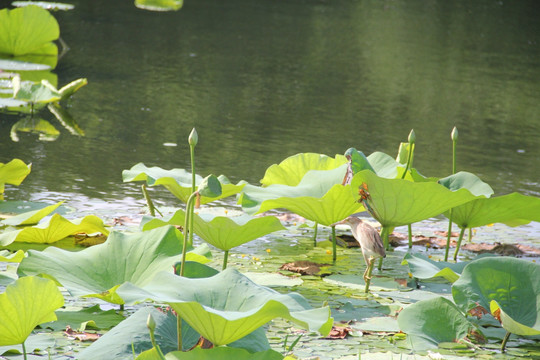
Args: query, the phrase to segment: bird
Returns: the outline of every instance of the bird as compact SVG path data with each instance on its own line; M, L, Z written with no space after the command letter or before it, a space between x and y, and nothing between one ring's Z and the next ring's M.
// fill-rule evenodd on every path
M368 283L371 279L370 275L376 259L379 258L385 258L386 256L382 240L377 230L370 225L364 222L359 218L355 216L350 216L336 224L346 224L350 226L354 238L359 242L366 265L366 269L363 276L364 280L367 284L366 289L369 287Z

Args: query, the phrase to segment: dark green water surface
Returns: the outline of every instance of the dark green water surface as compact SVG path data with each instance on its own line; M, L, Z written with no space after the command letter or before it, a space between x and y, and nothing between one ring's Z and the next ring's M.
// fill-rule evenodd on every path
M500 195L514 191L540 196L540 1L483 1L243 0L188 0L179 12L157 13L136 9L132 1L77 0L73 11L54 13L69 51L56 66L59 87L77 78L87 77L89 84L74 95L67 108L87 135L79 138L66 132L47 111L43 115L62 131L55 142L40 142L35 135L21 135L19 143L10 140L9 131L19 116L0 114L0 163L16 157L33 164L32 173L19 188L7 187L6 199L55 201L65 199L76 208L131 208L143 203L138 185L122 183L121 171L139 162L168 169L189 167L188 135L194 126L200 135L197 148L198 174L225 174L234 182L244 179L256 184L268 166L298 152L318 152L333 156L353 146L367 153L382 151L395 155L400 141L405 141L411 128L418 134L415 166L425 175L443 177L451 172L451 131L455 124L459 129L458 170L474 171ZM165 189L158 192L167 199Z

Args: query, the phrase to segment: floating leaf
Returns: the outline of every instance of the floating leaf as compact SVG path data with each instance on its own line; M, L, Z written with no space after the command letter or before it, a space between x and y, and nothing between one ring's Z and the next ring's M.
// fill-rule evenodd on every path
M36 6L28 6L23 8L17 8L12 10L6 9L0 10L0 53L8 54L16 56L28 54L36 54L56 57L59 51L53 41L59 38L59 26L57 21L48 11Z
M18 230L6 232L0 234L0 245L5 246L10 244L15 241L20 242L48 244L61 240L71 235L83 233L89 234L96 233L101 233L107 236L109 232L105 227L102 220L95 216L89 215L83 218L77 219L70 221L58 214L54 214L50 219L38 225Z
M38 223L42 219L57 209L61 205L65 202L63 201L56 204L51 205L41 209L27 212L17 215L1 221L5 225L17 226L28 225L33 225Z
M30 250L27 257L19 265L18 271L19 275L45 274L52 277L65 287L74 296L95 297L116 304L124 303L115 290L126 281L142 286L148 283L157 272L164 271L172 272L174 264L180 259L182 234L171 225L142 233L126 234L113 231L106 242L75 253L57 248L50 247L41 252Z
M64 305L64 298L53 281L36 277L25 277L19 279L12 284L7 286L5 292L0 295L0 318L4 319L0 324L0 345L10 345L23 343L37 325L46 322L56 320L56 316L53 311Z
M143 163L135 164L130 170L124 170L122 174L124 182L139 181L145 181L150 186L162 185L175 196L186 203L192 192L192 175L183 169L177 169L167 170L157 167L146 167ZM201 196L201 205L212 201L230 196L235 194L242 190L244 184L233 185L225 176L221 175L218 179L222 187L222 193L219 197L211 198ZM203 180L201 176L196 175L196 185L198 186Z
M79 331L84 331L89 328L98 329L109 329L115 326L124 320L124 316L117 314L115 310L102 311L99 305L95 305L78 311L70 311L62 310L56 311L57 321L42 324L40 328L49 328L55 331L65 330L68 325L73 329Z
M185 321L204 337L217 346L228 344L247 335L276 317L281 317L289 320L312 331L318 331L324 335L328 334L332 326L332 320L329 307L312 309L303 297L294 293L283 295L269 288L257 285L236 270L229 268L210 278L190 279L163 272L158 274L151 282L141 288L129 283L124 284L117 290L119 295L128 303L151 299L155 301L168 303Z
M398 317L398 323L401 330L407 334L407 338L414 351L436 348L440 342L454 342L466 338L471 331L475 330L474 327L451 301L442 297L438 297L433 299L421 301L410 305L404 308L400 313Z
M464 270L459 280L455 282L452 288L452 293L455 301L462 311L467 312L475 307L480 306L486 309L491 309L492 313L499 309L502 327L509 332L519 335L535 335L540 334L540 265L519 259L507 257L490 257L471 262Z
M36 1L14 1L13 3L12 1L12 6L19 7L23 7L31 5L39 6L40 7L47 10L63 10L65 11L74 9L75 7L74 5L70 4L54 2Z
M238 216L229 217L223 216L215 216L212 214L201 214L201 216L194 214L194 233L210 244L222 250L228 250L273 232L286 229L275 216L268 216L255 218L245 214ZM147 222L143 226L144 231L168 224L183 226L185 222L185 214L184 210L180 209L168 219L162 220L155 218Z
M135 6L138 8L151 11L176 11L180 9L183 5L183 0L135 0Z
M335 158L328 157L327 155L314 153L301 153L288 157L279 164L272 164L266 171L264 177L260 181L263 186L268 186L274 184L279 184L291 186L297 186L309 170L330 170L339 167L347 162L346 158L341 155L336 155Z

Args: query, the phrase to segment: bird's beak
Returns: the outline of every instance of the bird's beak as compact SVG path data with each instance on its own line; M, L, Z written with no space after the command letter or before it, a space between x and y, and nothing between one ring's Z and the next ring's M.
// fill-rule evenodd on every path
M344 225L348 224L346 219L343 220L330 225L332 227L336 226L337 225Z

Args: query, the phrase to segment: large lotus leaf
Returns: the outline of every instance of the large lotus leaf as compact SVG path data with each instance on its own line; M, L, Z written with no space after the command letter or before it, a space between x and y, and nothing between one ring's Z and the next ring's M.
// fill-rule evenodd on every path
M125 319L113 309L105 311L101 310L100 306L96 304L97 305L76 311L70 311L62 310L56 311L57 320L52 322L41 324L40 328L49 328L55 331L65 330L68 325L73 329L79 331L83 331L89 328L100 329L110 329Z
M394 159L394 158L387 154L382 152L374 152L367 157L369 162L378 176L391 179L398 177L398 168L404 166Z
M263 186L268 186L274 184L279 184L291 186L297 186L309 170L330 170L345 164L347 161L345 157L341 155L336 155L335 158L328 157L327 155L314 153L300 153L287 158L280 163L271 165L266 171L264 177L260 181Z
M217 346L228 344L247 335L276 317L282 317L310 330L319 332L324 335L328 334L332 326L332 320L329 307L313 309L303 297L296 293L286 294L281 294L269 288L255 284L251 280L234 269L229 268L210 278L194 279L180 277L169 273L161 272L149 283L142 288L129 283L123 285L116 291L128 304L149 299L162 303L168 303L179 315L184 320L198 332Z
M353 189L358 189L362 184L366 184L369 195L367 202L374 218L386 227L392 227L410 224L436 216L449 209L477 198L467 189L452 191L437 183L431 182L413 182L402 179L383 179L367 169L353 176L352 185Z
M5 184L9 184L19 186L22 182L31 171L31 164L27 165L21 160L18 159L14 159L7 163L0 163L0 195L4 192L4 188Z
M123 300L116 293L117 287L127 281L140 286L147 284L157 272L168 271L172 273L174 264L180 259L182 234L172 226L168 226L141 233L125 234L118 232L112 232L106 242L77 252L73 252L51 247L41 252L30 250L27 257L20 264L18 270L19 275L45 274L55 279L61 284L74 296L96 297L115 304L124 304Z
M452 210L452 220L461 228L471 228L483 226L492 223L503 223L509 226L518 226L534 221L540 222L540 198L530 196L526 196L518 193L513 193L507 195L485 199L478 199L457 207ZM445 215L449 216L446 212Z
M203 214L200 216L194 213L194 233L210 244L222 250L228 250L273 232L281 230L286 230L277 217L269 216L255 218L245 214L238 216L229 217L223 216L215 216L211 214ZM162 220L155 218L144 224L143 229L144 231L168 224L184 226L185 222L185 211L180 209L168 219Z
M270 349L262 352L251 353L244 349L225 347L217 347L209 349L204 349L197 347L191 351L185 352L176 351L166 354L165 359L168 360L205 360L224 359L247 360L280 360L284 358L279 352Z
M280 184L275 184L264 187L259 187L247 184L245 186L237 202L242 205L243 210L249 214L253 214L262 212L260 209L263 202L280 198L292 198L307 197L322 198L335 184L341 184L346 173L347 165L343 164L337 168L330 170L309 170L297 186L291 186Z
M0 250L0 262L14 262L18 263L22 261L22 260L25 256L25 254L23 250L19 250L14 253L10 253L9 251L5 250Z
M452 263L432 260L425 255L407 252L402 262L402 266L408 264L411 274L418 279L427 279L437 277L442 277L453 283L459 278L463 270L470 262L464 262ZM491 254L482 254L476 259L488 256L494 256ZM471 261L477 260L475 259Z
M284 208L307 219L311 220L323 225L328 226L344 219L352 214L363 210L362 205L357 201L357 197L352 191L350 185L335 184L323 197L319 198L305 196L293 198L285 197L272 200L267 200L262 203L258 212L263 212L277 208Z
M147 167L142 163L134 165L130 170L124 170L122 174L124 182L139 181L145 181L150 186L162 185L175 196L186 203L192 192L192 175L183 169L177 169L167 170L157 167ZM222 187L222 194L215 198L201 197L201 204L205 204L213 201L233 195L241 191L245 184L241 184L233 185L224 175L218 177ZM203 180L202 176L196 175L195 183L198 186Z
M33 225L38 223L42 219L57 209L61 205L65 202L63 201L56 204L51 205L41 209L27 212L17 215L1 221L2 224L7 225L17 226L28 225Z
M176 11L180 9L183 5L183 0L135 0L135 7L151 11Z
M64 305L64 298L53 281L36 277L26 277L19 279L6 287L6 291L0 295L0 317L2 320L0 323L0 346L7 345L19 344L23 343L37 325L47 322L57 320L54 311Z
M57 57L58 52L58 48L51 42L59 38L59 26L57 20L47 11L35 5L11 10L7 9L0 10L0 53L17 56L27 54L37 54Z
M438 180L438 182L450 190L455 191L462 189L468 189L473 195L478 196L483 196L489 198L494 192L492 188L486 183L482 181L479 177L474 174L467 172L462 171L444 178Z
M152 348L149 332L146 324L150 313L156 323L155 337L162 351L166 353L177 349L177 318L170 312L163 312L153 307L143 307L125 320L102 336L95 342L83 350L78 354L77 359L82 360L107 359L124 360L134 360L133 351L137 354ZM196 344L199 339L200 335L184 322L182 324L182 331L183 349L187 350Z
M466 338L469 333L475 329L474 327L451 301L442 297L438 297L432 299L419 301L404 308L400 313L398 317L398 324L401 330L407 334L407 338L414 351L436 348L440 342L454 342Z
M354 175L360 171L368 169L368 170L375 171L368 159L361 150L360 152L354 148L350 148L345 152L345 156L349 161L350 167Z
M495 311L500 307L502 325L507 331L522 335L540 334L540 265L524 260L508 257L490 257L472 262L465 268L459 280L455 282L452 288L452 293L456 304L465 312L479 306ZM494 306L491 301L497 302Z
M83 218L77 219L71 221L58 214L54 214L51 218L44 222L32 227L27 227L19 230L11 231L0 234L0 245L5 246L10 244L15 241L20 242L47 244L61 240L69 236L81 233L91 234L94 233L101 233L105 235L110 233L105 227L101 219L93 215L89 215Z

